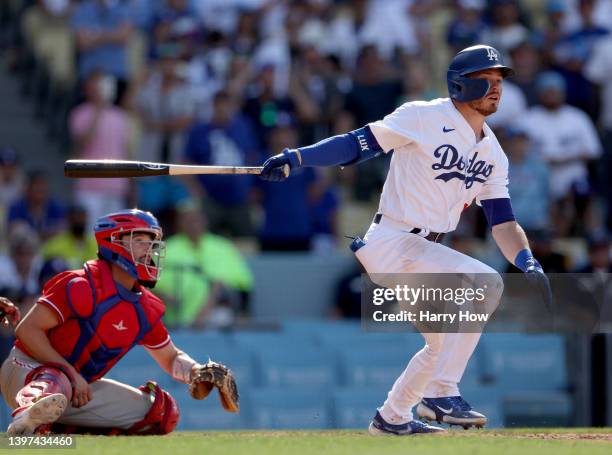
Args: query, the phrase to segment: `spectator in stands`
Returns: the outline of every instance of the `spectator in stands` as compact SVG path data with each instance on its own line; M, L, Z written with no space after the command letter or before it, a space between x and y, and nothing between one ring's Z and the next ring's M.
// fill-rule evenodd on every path
M548 0L545 10L546 19L544 27L534 33L534 43L539 48L541 64L542 67L548 67L554 63L554 51L566 32L563 25L567 10L567 3L563 0ZM513 68L515 62L513 57Z
M601 97L600 104L602 108L600 119L600 124L602 129L603 145L604 153L601 160L599 168L599 187L603 197L605 205L607 206L606 223L608 231L612 233L612 183L612 139L612 76L612 37L607 37L596 44L592 54L584 69L584 73L587 78L594 83L600 85Z
M504 53L510 52L509 50L528 39L529 35L529 30L521 21L521 11L517 0L490 0L491 14L491 23L483 32L481 36L483 42L494 47Z
M137 152L137 156L139 160L159 162L178 162L182 157L184 146L184 136L194 121L195 115L195 106L191 95L191 89L186 80L185 62L181 58L181 48L171 42L158 44L156 50L159 58L143 84L137 91L136 102L144 130L140 146Z
M339 121L341 125L336 128L345 132L383 117L394 110L400 104L403 91L402 81L396 77L387 62L383 60L375 47L370 45L362 48L359 55L354 76L354 84L345 101L344 112ZM368 201L374 193L378 193L384 181L386 159L380 159L356 168L355 197L361 201Z
M398 50L404 55L414 55L429 47L429 32L427 17L438 7L438 2L419 0L398 0L394 1L382 0L370 0L367 5L367 12L363 26L359 31L358 37L360 45L373 44L384 59L391 59Z
M0 252L4 251L7 228L7 217L10 204L22 194L24 182L24 178L23 173L19 165L17 154L14 148L8 147L0 147Z
M16 199L22 192L24 184L24 176L20 166L16 150L10 146L0 147L0 210L4 213L12 201Z
M256 12L248 9L244 9L239 12L239 15L235 32L231 37L231 47L234 52L240 55L252 55L256 48L261 38L259 28L258 16Z
M206 220L197 201L191 201L179 206L178 233L167 239L167 253L164 263L163 275L156 287L156 291L162 293L167 304L165 323L177 327L224 327L233 324L237 317L247 313L249 296L253 285L253 276L248 266L238 250L229 240L208 232Z
M343 96L330 61L323 56L314 45L302 45L296 52L296 57L292 63L289 90L293 99L303 106L302 116L299 120L300 124L300 141L309 142L318 140L326 135L329 131L335 117L341 108L343 100Z
M67 264L70 269L76 269L82 267L83 263L89 260L96 259L97 255L97 246L94 237L88 234L87 227L88 219L86 210L82 206L76 205L72 205L68 211L68 228L52 237L43 244L42 251L42 256L45 261L55 258L60 258Z
M428 75L426 63L422 59L414 58L409 61L403 73L404 93L400 102L404 102L420 100L431 100L440 97L441 95L432 85Z
M584 65L590 56L596 43L609 33L608 30L594 22L593 11L595 0L579 0L579 6L581 21L580 28L570 33L560 40L553 52L554 64L558 67L565 79L568 87L567 94L567 102L582 109L589 114L595 122L599 108L595 90L591 82L583 75Z
M318 183L314 168L303 168L296 173L292 172L290 176L283 185L275 185L274 182L262 181L257 182L257 199L261 201L264 209L264 221L259 233L260 247L262 251L310 251L313 232L313 224L311 208L314 197L318 191ZM269 150L270 156L280 153L286 148L295 148L298 144L298 137L296 128L290 123L278 124L270 133Z
M226 91L220 91L214 96L213 115L210 121L196 124L189 133L185 150L185 158L191 163L225 166L237 166L254 165L260 161L259 145L250 120L238 112L236 100ZM251 219L249 205L249 196L255 180L252 176L202 175L197 178L200 186L199 192L203 199L204 207L212 232L236 236L247 236L253 234L253 225Z
M536 87L536 80L540 70L541 64L541 60L540 55L534 45L528 42L524 42L510 50L510 54L512 61L512 65L515 72L511 80L513 85L514 84L522 90L528 106L532 106L538 103L538 97Z
M312 250L317 253L324 254L334 253L337 245L337 239L339 235L338 228L338 215L340 203L340 198L337 187L333 183L328 169L317 169L320 182L315 188L311 205L313 227Z
M175 46L179 58L186 59L192 56L198 43L202 39L203 29L192 3L188 0L165 0L157 10L153 20L153 35L151 40L152 47L151 52L154 57L159 57L158 51L162 48L171 44Z
M261 141L260 147L264 148L268 140L268 133L274 129L277 123L290 117L294 117L299 120L304 119L311 120L311 101L304 97L295 98L281 91L276 86L277 67L273 64L264 62L259 64L255 70L255 80L247 89L247 99L243 107L243 113L250 118L256 128L256 132Z
M129 152L129 127L127 114L123 109L112 105L115 90L112 76L95 70L87 78L84 86L85 92L85 102L78 106L70 113L69 126L71 136L74 146L74 156L83 159L115 159L124 160L128 158ZM120 210L125 207L129 189L129 181L125 179L78 179L76 183L76 201L86 209L89 218L88 225L90 231L96 219L105 214Z
M574 271L578 273L592 273L596 272L603 273L612 273L612 263L610 255L610 241L606 234L602 233L597 233L587 237L588 255L588 262Z
M33 171L28 175L23 196L13 202L9 208L8 219L9 230L12 229L12 224L22 222L27 224L33 228L39 237L44 240L61 231L65 226L66 216L64 208L62 204L50 195L48 180L47 174L41 171Z
M159 59L141 87L136 90L136 105L143 129L139 146L136 154L137 160L156 162L182 162L186 133L194 121L195 113L195 105L191 97L191 91L186 79L184 62L180 59L181 49L171 42L156 46ZM136 182L138 207L154 212L169 236L172 232L176 205L189 196L186 182L180 178L157 177L148 179L141 179Z
M589 117L582 111L565 103L566 86L562 76L554 72L546 72L539 76L537 86L540 104L530 109L526 115L523 124L532 142L534 151L539 154L550 166L550 192L554 205L553 226L559 229L558 234L563 235L584 233L588 227L590 202L592 197L587 164L601 155L601 145L594 126Z
M9 245L8 254L0 255L0 295L5 296L19 306L22 314L26 314L40 290L39 281L39 275L43 262L39 254L39 238L36 232L31 227L24 223L17 223L11 227L8 241Z
M481 35L485 27L482 16L482 13L486 5L484 0L458 0L456 9L457 13L455 18L449 25L446 39L452 55L467 47L477 44L481 42Z
M117 81L116 99L120 99L125 89L128 78L127 45L132 33L129 8L121 2L114 0L84 0L76 6L71 21L71 27L74 32L76 46L78 53L78 74L79 80L85 80L92 71L101 71L114 77Z
M503 147L509 159L509 189L512 199L513 210L517 219L525 229L532 230L550 227L550 212L551 206L549 172L547 164L533 150L529 150L529 139L526 129L518 125L508 128L502 136L503 140Z

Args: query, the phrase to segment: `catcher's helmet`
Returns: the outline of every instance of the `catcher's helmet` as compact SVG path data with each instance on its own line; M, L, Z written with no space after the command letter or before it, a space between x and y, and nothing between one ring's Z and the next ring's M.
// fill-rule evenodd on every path
M165 254L165 243L161 240L163 233L158 221L153 214L136 209L118 211L99 218L96 222L94 228L99 257L117 265L126 271L142 285L152 288L159 278L161 271L161 260ZM152 239L148 243L145 258L134 258L133 248L134 242L133 237L135 233L147 233L152 235ZM124 235L129 235L129 242L125 242Z
M487 69L498 68L501 70L504 78L513 75L513 70L509 67L504 65L500 52L491 46L483 45L475 45L462 50L454 56L449 66L447 74L447 81L449 96L454 99L460 102L468 102L484 97L489 89L489 84L487 80L483 79L466 77L471 73Z

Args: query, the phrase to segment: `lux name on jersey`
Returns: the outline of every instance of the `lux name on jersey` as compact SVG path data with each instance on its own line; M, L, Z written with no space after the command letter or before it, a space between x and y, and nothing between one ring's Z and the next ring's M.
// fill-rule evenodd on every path
M476 182L484 183L487 177L491 175L494 165L490 164L483 160L477 160L478 152L475 152L469 160L466 167L466 163L464 159L453 145L447 144L443 144L435 149L434 153L434 157L439 159L439 162L431 165L432 170L450 170L454 168L462 172L465 168L465 173L458 171L439 174L435 179L440 179L446 182L454 178L460 179L465 181L465 187L469 189Z

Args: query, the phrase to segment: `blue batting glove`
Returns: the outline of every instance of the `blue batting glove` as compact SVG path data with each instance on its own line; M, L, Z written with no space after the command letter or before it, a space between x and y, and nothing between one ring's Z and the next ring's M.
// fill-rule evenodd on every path
M300 167L301 167L301 162L298 150L286 149L281 153L269 158L264 162L260 177L264 180L278 182L286 180L289 176L291 171Z
M534 258L531 252L527 249L522 249L517 255L515 259L515 265L526 274L527 279L538 291L550 312L552 310L552 292L549 280L538 261Z

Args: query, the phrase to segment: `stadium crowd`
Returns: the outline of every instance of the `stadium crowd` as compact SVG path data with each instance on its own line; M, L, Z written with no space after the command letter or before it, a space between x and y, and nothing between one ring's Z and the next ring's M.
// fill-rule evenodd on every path
M476 43L488 43L503 52L517 74L505 84L500 110L489 119L510 160L510 190L515 214L532 239L535 254L548 272L611 270L608 235L612 230L612 71L612 1L608 0L137 0L9 0L0 12L4 65L15 74L55 141L63 145L66 158L107 158L220 165L259 165L267 156L361 126L383 117L405 101L446 97L445 72L449 58L456 51ZM158 289L169 297L169 325L200 325L214 317L220 325L232 318L223 308L238 308L245 313L254 278L233 241L256 240L260 251L333 251L351 224L355 206L373 215L389 157L340 170L305 169L278 185L247 176L200 176L196 178L106 179L77 180L73 198L51 196L48 179L60 177L26 165L28 151L0 143L0 210L5 243L0 261L0 291L26 306L50 275L96 255L91 230L96 217L130 205L154 212L160 219L169 242L165 276ZM480 243L486 243L487 227L479 208L472 205L466 212L457 234L450 239L455 248L478 256ZM560 239L587 239L588 257L579 263L557 248Z

